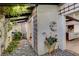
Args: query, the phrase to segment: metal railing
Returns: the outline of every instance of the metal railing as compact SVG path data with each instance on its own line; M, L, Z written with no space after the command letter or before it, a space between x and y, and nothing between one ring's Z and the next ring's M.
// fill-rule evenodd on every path
M74 4L68 5L69 6L65 7L64 8L59 10L59 15L63 14L64 13L68 12L72 10L76 10L74 9L79 8L79 6L75 6L78 4L76 3L72 3ZM73 7L73 8L72 9L72 7Z

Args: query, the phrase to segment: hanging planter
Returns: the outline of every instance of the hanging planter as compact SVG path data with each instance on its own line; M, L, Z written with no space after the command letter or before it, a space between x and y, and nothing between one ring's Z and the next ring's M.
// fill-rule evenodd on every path
M51 55L51 54L55 49L55 47L57 43L57 38L51 37L51 35L48 39L47 37L45 41L45 46L47 47L49 55Z

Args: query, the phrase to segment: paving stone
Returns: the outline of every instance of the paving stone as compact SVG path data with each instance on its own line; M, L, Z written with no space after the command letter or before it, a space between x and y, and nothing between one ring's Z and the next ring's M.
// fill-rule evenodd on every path
M17 49L10 54L8 55L3 55L6 56L37 56L37 55L29 45L27 41L28 40L24 40L24 39L20 41L20 44L18 48L17 46ZM52 56L75 56L71 53L66 51L63 51L59 49L56 50L56 51L52 53ZM45 55L41 55L44 56L49 56L49 54L43 54Z

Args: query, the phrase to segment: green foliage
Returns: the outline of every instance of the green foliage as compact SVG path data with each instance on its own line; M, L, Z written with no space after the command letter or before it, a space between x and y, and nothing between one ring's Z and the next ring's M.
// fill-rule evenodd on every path
M22 35L21 32L14 32L13 40L20 40Z
M21 35L23 35L19 32L15 32L13 38L12 42L9 43L9 45L6 50L5 49L3 53L5 54L9 54L14 50L16 49L17 45L18 45L21 38Z
M11 19L8 23L8 33L11 29L12 31L12 27L17 24L16 23L15 21L11 21Z
M14 50L15 50L19 42L20 41L12 41L9 45L6 50L5 49L3 53L5 54L9 54Z
M26 5L15 4L17 5L9 6L0 6L0 14L2 14L14 16L18 16L23 13L26 12L28 12L27 7L30 7Z
M51 37L51 36L48 38L46 38L47 42L51 45L56 42L57 42L57 38Z

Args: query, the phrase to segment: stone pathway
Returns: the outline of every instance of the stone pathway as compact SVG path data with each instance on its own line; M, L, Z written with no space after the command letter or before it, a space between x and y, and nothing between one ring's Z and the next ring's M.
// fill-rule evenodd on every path
M29 45L27 41L28 40L22 39L24 40L21 40L19 45L17 49L10 54L8 55L4 55L7 56L37 56L37 55ZM75 56L73 54L68 52L69 51L63 51L59 49L57 50L54 52L53 52L52 56ZM43 54L45 55L41 55L44 56L50 56L47 54Z

